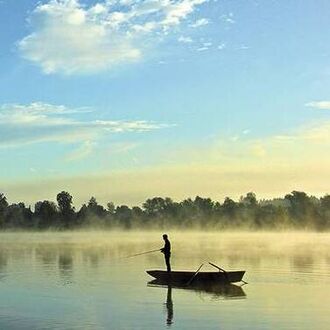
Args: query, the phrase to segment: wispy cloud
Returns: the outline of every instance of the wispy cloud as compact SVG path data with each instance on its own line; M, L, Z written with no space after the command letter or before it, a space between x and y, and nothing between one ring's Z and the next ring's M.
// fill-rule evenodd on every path
M96 143L88 140L84 142L78 147L78 148L66 156L65 159L67 161L74 161L83 159L89 156L92 152L94 147L95 147Z
M203 42L201 46L196 49L198 51L203 51L210 50L208 49L212 46L212 42Z
M311 144L315 146L315 144L322 145L326 145L330 148L330 121L328 121L321 123L323 124L318 123L304 127L302 127L298 130L291 134L275 135L274 140L283 142L288 143L299 143L303 146L307 147L307 143Z
M191 27L195 28L207 25L209 24L209 20L206 18L202 18L197 20L189 26L191 26Z
M326 110L330 110L330 101L326 101L327 100L323 101L313 101L305 104L305 106L310 107L315 109Z
M231 24L235 24L237 22L234 20L234 16L233 13L229 12L231 13L224 15L221 16L221 20L222 20L227 23Z
M180 36L178 39L179 42L184 43L192 43L193 41L191 37Z
M205 165L210 166L216 166L226 171L242 171L240 170L256 171L268 169L274 169L281 170L284 168L317 168L320 164L325 168L330 165L330 156L328 152L330 145L330 120L322 123L318 122L294 129L285 133L262 137L251 136L246 130L230 136L224 135L215 137L211 140L204 141L199 145L178 149L172 157L176 159L181 164L189 164L193 166Z
M137 143L127 142L116 142L118 143L113 143L108 147L107 154L117 154L130 152L138 146L138 144Z
M209 0L147 0L143 1L135 0L105 0L89 6L78 0L52 0L45 3L38 4L29 18L32 30L30 34L17 43L22 56L40 66L45 73L63 73L68 75L79 73L93 73L111 69L121 64L138 61L143 57L148 43L150 47L170 33L175 27L183 23L187 17L195 11L196 7L201 5ZM195 25L198 26L207 24L207 18L196 21Z
M224 50L226 48L226 44L224 43L220 43L222 44L219 44L217 48L219 49L217 50Z
M111 134L127 132L144 132L159 129L167 126L165 125L142 120L138 121L127 121L97 120L93 119L79 120L75 119L75 113L80 109L71 109L62 105L59 106L38 102L27 105L13 104L7 104L0 106L0 147L14 146L15 147L28 144L44 142L73 143L82 143L81 148L71 157L78 158L83 154L86 155L91 149L94 141Z

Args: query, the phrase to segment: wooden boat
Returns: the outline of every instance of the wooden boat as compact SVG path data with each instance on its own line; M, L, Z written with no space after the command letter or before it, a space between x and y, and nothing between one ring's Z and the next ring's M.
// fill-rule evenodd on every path
M147 270L146 272L151 276L160 281L164 283L167 283L183 285L192 283L196 284L205 283L233 283L242 281L245 271L234 271L218 272L214 271L210 272L205 272L183 271L173 271L169 272L161 270Z

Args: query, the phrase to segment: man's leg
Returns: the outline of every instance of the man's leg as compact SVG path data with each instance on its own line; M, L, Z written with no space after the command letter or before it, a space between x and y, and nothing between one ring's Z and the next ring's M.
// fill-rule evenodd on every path
M167 271L170 272L171 272L170 257L171 256L167 255L165 257L166 267L167 265Z

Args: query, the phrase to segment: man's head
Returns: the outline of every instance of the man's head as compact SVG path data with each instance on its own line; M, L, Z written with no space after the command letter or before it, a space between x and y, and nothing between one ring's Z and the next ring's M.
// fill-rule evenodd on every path
M163 234L163 239L165 240L169 239L168 238L167 234Z

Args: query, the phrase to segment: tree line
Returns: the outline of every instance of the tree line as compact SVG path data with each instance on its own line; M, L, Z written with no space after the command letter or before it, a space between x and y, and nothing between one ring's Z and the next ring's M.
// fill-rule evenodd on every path
M111 202L107 203L106 208L98 203L95 197L91 197L87 204L83 204L78 211L73 205L73 197L67 192L63 191L56 195L56 203L48 200L36 202L33 208L22 203L9 204L5 195L0 192L0 230L10 229L39 230L53 229L68 230L83 228L122 229L166 229L170 228L223 229L297 229L330 230L330 194L319 198L308 195L304 192L294 191L284 197L267 200L258 200L253 192L248 193L237 201L227 197L222 203L198 196L193 199L187 198L180 202L176 202L169 198L156 197L148 199L140 206L115 205Z

